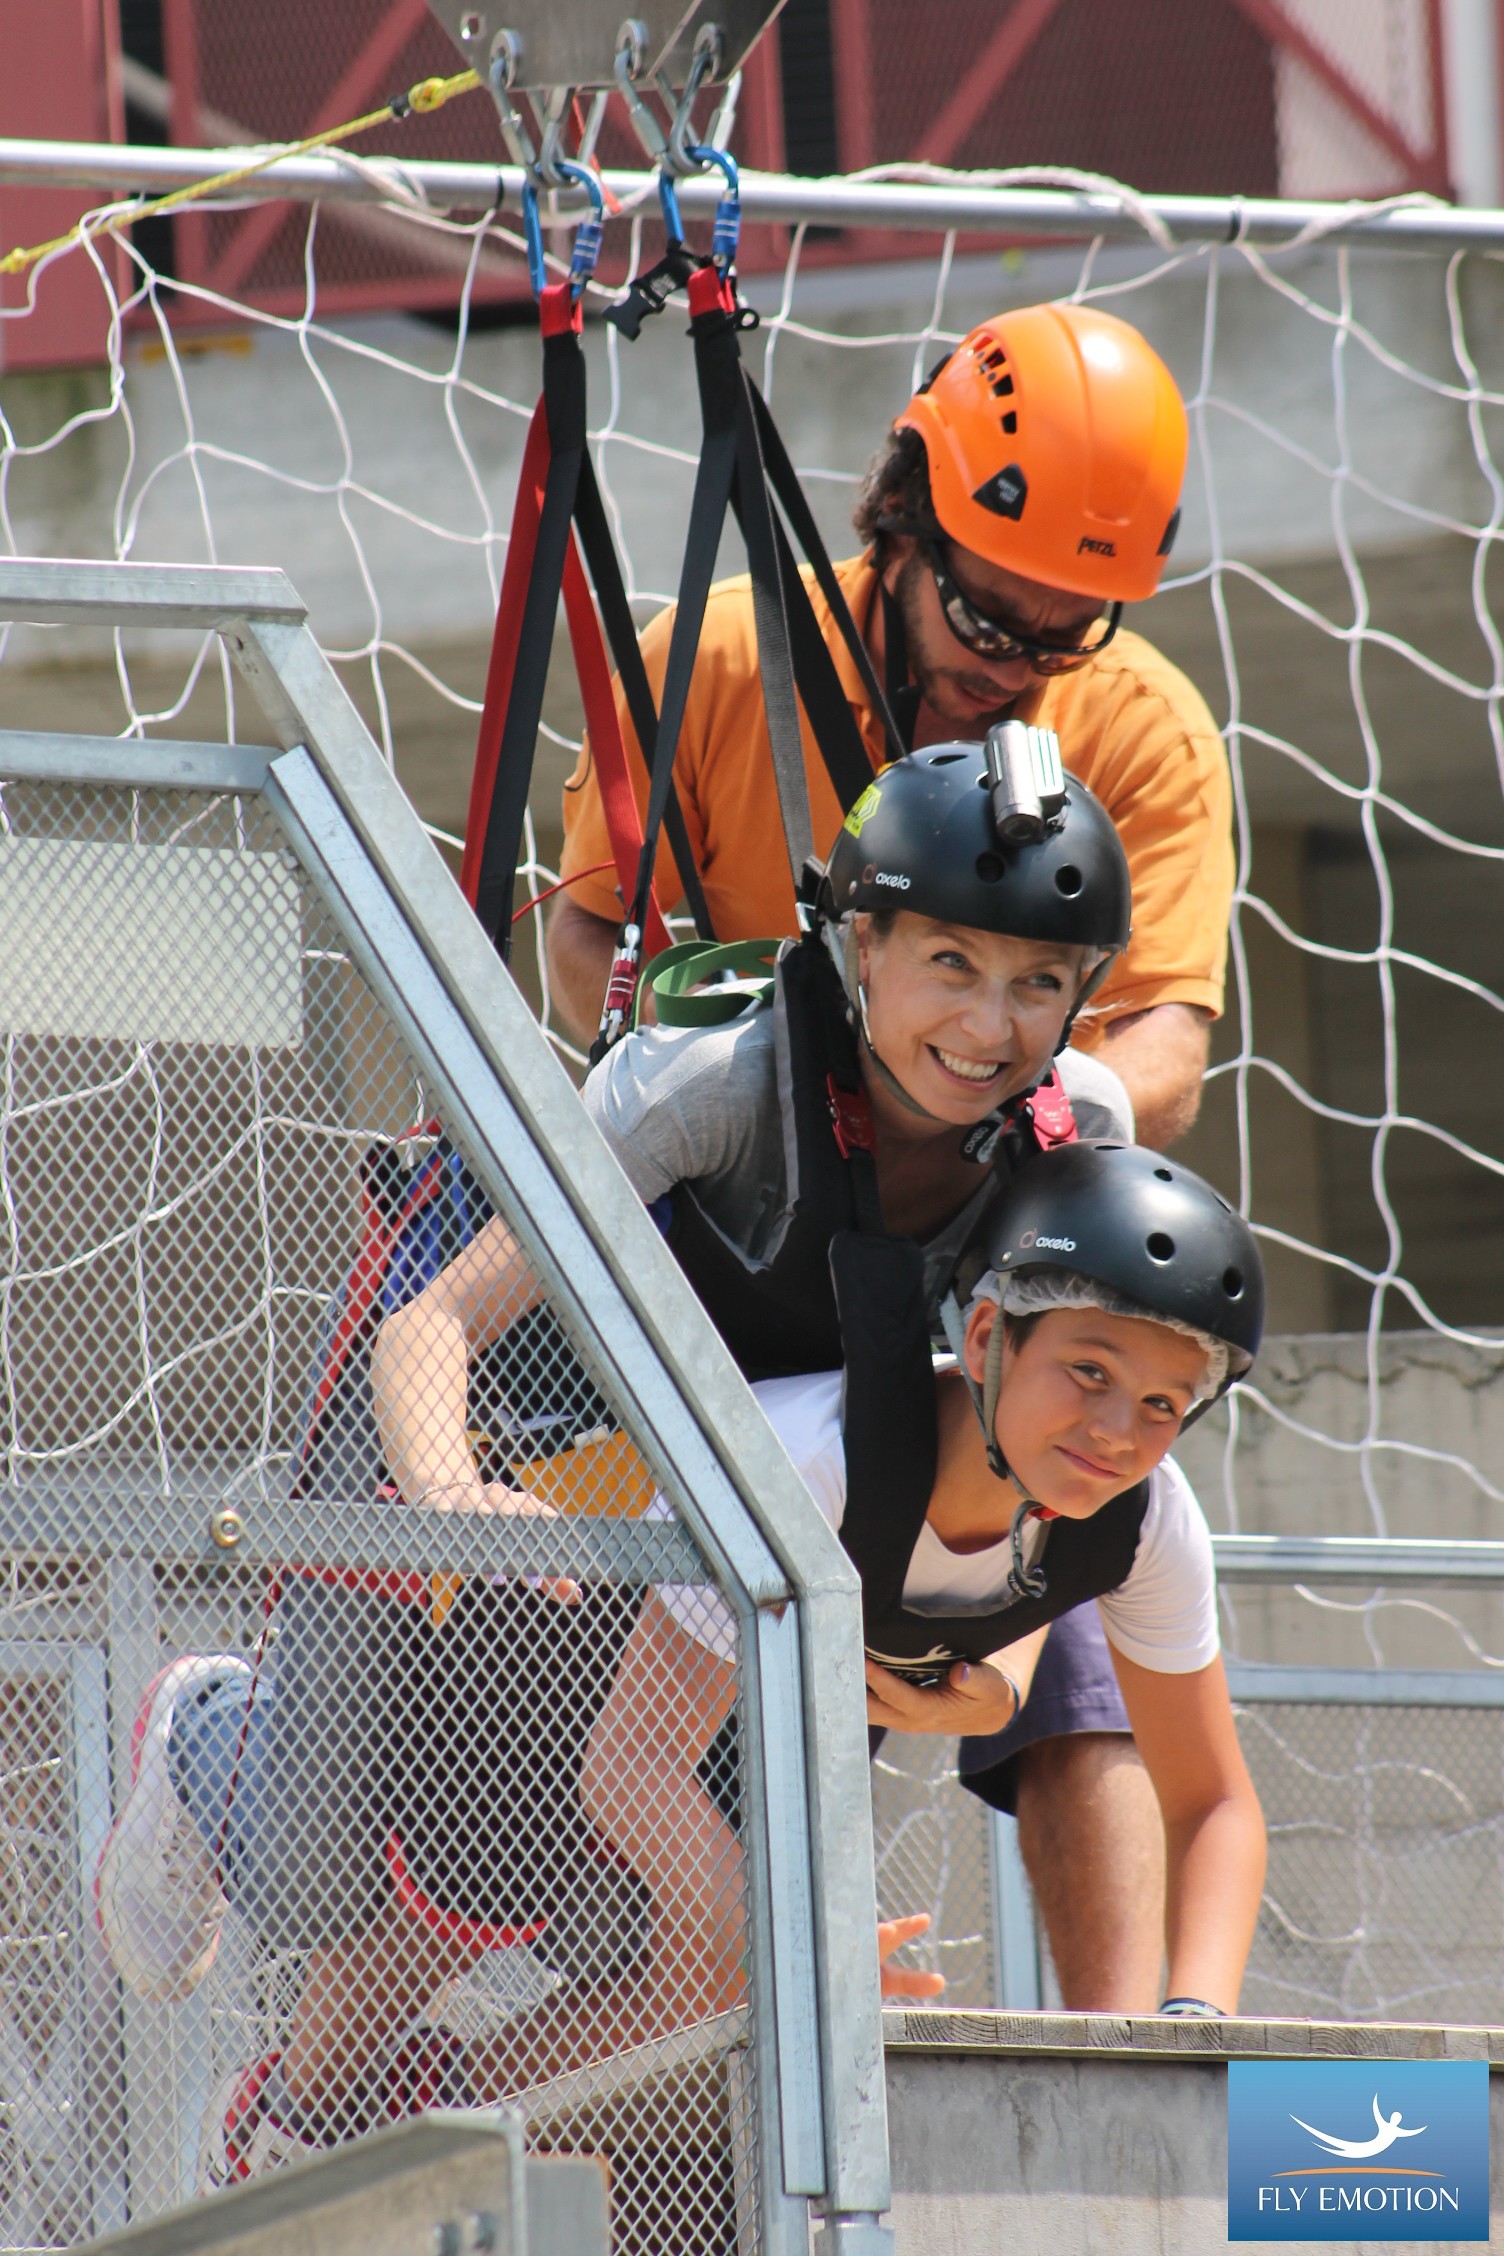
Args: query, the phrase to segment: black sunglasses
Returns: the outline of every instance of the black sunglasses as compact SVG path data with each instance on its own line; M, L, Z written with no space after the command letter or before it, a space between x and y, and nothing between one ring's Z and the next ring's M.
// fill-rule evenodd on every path
M1090 644L1063 646L1041 640L1004 625L980 611L959 586L946 566L938 546L923 539L918 544L932 574L946 624L959 642L970 652L992 663L1007 663L1026 659L1040 675L1054 676L1075 670L1110 644L1122 619L1122 602L1112 604L1100 637Z

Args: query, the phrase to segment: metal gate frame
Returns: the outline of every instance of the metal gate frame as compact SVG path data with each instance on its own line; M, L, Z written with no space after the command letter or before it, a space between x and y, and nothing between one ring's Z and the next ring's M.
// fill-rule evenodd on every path
M345 936L353 957L428 1075L490 1198L521 1223L530 1256L661 1468L665 1493L715 1571L743 1633L751 1994L756 2018L762 2211L769 2256L805 2256L812 2201L832 2256L884 2256L891 2248L886 2112L874 1925L875 1892L858 1580L660 1236L580 1105L577 1094L315 641L296 593L281 571L0 559L0 620L108 629L217 632L283 748L0 730L0 776L262 797ZM504 1555L524 1571L609 1548L615 1572L646 1580L689 1548L662 1527L516 1522L503 1532ZM101 1497L34 1489L0 1489L0 1542L54 1548L84 1514L99 1546ZM335 1542L351 1564L378 1563L417 1534L434 1550L433 1515L396 1505ZM445 1567L498 1564L498 1522L470 1531L446 1515ZM251 1507L237 1563L284 1555L287 1509ZM108 1540L114 1555L143 1551L124 1498ZM205 1516L199 1559L215 1556Z

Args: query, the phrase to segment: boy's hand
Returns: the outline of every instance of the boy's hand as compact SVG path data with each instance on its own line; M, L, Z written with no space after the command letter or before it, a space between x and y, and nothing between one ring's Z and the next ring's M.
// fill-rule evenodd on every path
M944 1977L937 1972L888 1966L887 1961L898 1949L927 1932L932 1922L928 1914L916 1914L895 1920L880 1922L877 1929L882 1997L932 1997L941 1993L945 1986Z
M559 1518L558 1509L527 1491L515 1489L502 1482L490 1482L478 1487L473 1482L457 1481L450 1486L429 1488L420 1499L426 1508L440 1511L502 1517L525 1516ZM577 1604L583 1596L581 1585L571 1578L530 1575L521 1578L531 1588L560 1604Z
M485 1509L506 1516L560 1517L558 1509L529 1492L511 1488L501 1482L490 1482L484 1487ZM558 1603L567 1605L579 1603L584 1595L580 1584L570 1578L527 1575L522 1578L528 1587Z
M868 1658L865 1665L868 1723L901 1732L967 1736L988 1736L1004 1729L1015 1718L1019 1704L1012 1681L990 1663L954 1663L942 1683L929 1689L916 1686Z

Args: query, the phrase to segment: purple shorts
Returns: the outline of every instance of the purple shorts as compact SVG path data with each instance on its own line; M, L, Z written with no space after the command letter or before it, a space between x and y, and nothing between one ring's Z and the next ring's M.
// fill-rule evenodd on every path
M1028 1746L1049 1739L1084 1733L1127 1733L1130 1728L1095 1601L1084 1603L1053 1622L1046 1638L1028 1697L1018 1718L1003 1731L989 1737L960 1740L959 1769L962 1784L986 1803L1011 1815L1016 1812L1019 1757Z

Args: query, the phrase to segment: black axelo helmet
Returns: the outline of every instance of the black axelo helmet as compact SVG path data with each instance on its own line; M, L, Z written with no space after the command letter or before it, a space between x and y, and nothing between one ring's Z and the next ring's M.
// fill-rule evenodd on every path
M854 910L908 909L949 923L1041 941L1077 943L1114 951L1126 948L1130 927L1130 883L1127 861L1111 819L1091 791L1067 773L1063 803L1045 822L1042 836L1021 845L1003 843L995 826L984 746L960 742L923 749L885 768L855 803L835 841L820 888L819 906L835 920Z
M1228 1384L1247 1369L1259 1347L1264 1321L1264 1277L1259 1249L1247 1223L1212 1186L1184 1166L1145 1147L1106 1143L1075 1143L1030 1158L1012 1179L995 1211L986 1241L986 1260L1002 1277L1048 1268L1082 1275L1149 1309L1209 1334L1230 1348Z

